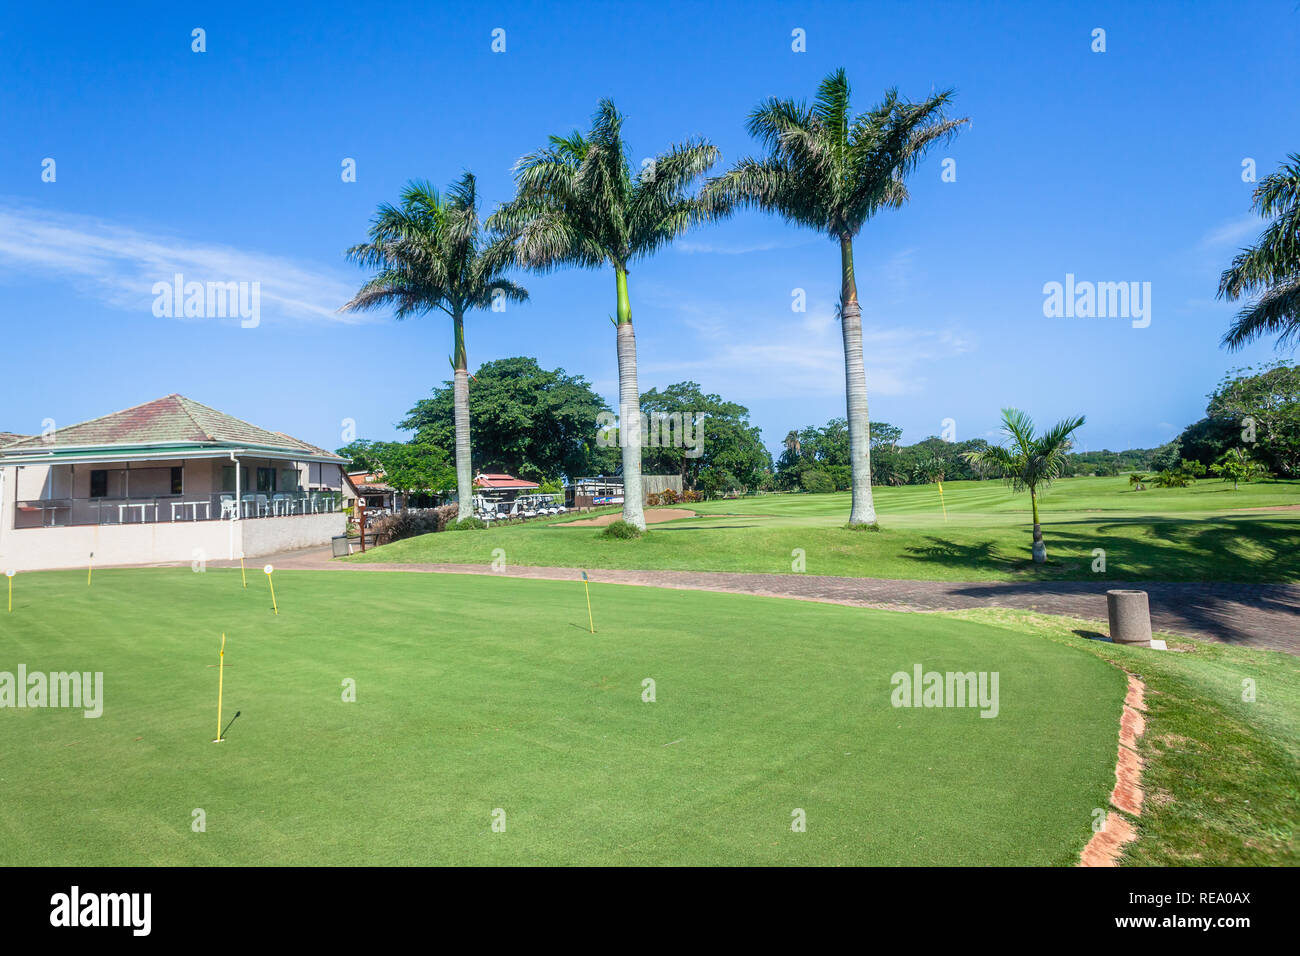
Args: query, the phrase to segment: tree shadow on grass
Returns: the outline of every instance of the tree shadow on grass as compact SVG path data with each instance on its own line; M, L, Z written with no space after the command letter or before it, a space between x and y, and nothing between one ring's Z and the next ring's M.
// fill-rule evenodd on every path
M905 555L914 560L956 569L985 569L994 568L998 570L1013 571L1017 569L1017 564L999 553L997 545L991 540L969 544L962 544L931 535L925 537L929 543L924 545L908 546L904 548Z
M1205 635L1227 642L1299 652L1300 646L1300 521L1242 521L1213 517L1184 520L1149 522L1100 518L1043 529L1050 555L1056 556L1044 566L1005 560L990 540L966 546L932 536L928 545L906 548L908 558L960 570L998 568L1022 572L1015 581L955 584L949 594L977 602L1096 619L1106 618L1106 589L1130 585L1148 591L1154 625L1160 630ZM1092 572L1095 548L1105 552L1105 571Z
M1095 518L1066 527L1045 529L1050 553L1054 541L1058 548L1082 557L1101 547L1106 553L1106 570L1087 577L1105 580L1143 580L1266 583L1300 581L1300 522L1281 520L1237 519L1218 516L1174 521L1166 519L1147 522Z

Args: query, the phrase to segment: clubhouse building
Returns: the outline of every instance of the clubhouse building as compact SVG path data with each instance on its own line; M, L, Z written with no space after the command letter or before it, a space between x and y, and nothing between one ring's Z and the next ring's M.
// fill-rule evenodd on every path
M36 436L0 432L0 571L86 567L93 553L94 566L158 564L257 557L281 551L327 544L346 529L345 504L356 495L346 477L347 459L282 433L269 431L175 394L126 410Z

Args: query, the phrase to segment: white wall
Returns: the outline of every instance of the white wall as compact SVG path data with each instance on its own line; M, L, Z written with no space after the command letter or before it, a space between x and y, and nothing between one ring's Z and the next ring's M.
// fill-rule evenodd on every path
M0 570L14 569L20 571L86 567L93 551L95 566L138 565L225 559L229 556L232 540L238 544L238 528L232 533L229 522L200 521L150 524L104 525L20 529L6 528L0 540Z
M242 544L245 557L257 557L284 551L328 545L332 537L345 534L346 516L340 512L330 514L300 515L278 518L265 518L238 522L242 532Z

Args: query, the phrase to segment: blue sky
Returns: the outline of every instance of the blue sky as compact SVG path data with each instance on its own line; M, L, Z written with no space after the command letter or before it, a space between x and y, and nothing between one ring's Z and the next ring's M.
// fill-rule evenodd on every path
M913 99L950 86L970 128L931 155L910 181L912 203L869 224L856 243L872 417L902 425L910 443L955 420L959 440L991 434L1003 405L1025 408L1042 423L1083 412L1089 448L1157 445L1203 414L1205 398L1227 369L1274 358L1270 342L1231 356L1217 345L1236 307L1214 300L1219 271L1258 231L1241 162L1254 158L1261 177L1300 146L1300 9L1290 1L1252 4L622 4L596 16L578 4L314 4L309 14L254 4L15 5L0 24L0 305L8 357L0 384L0 430L38 432L45 418L64 425L174 392L333 449L348 418L363 438L393 438L406 409L449 375L450 323L334 313L364 277L341 254L411 177L443 184L472 169L489 207L511 196L510 164L553 134L584 128L599 97L616 100L634 157L647 157L686 137L708 136L730 162L754 149L743 128L747 113L767 95L810 98L828 70L845 65L863 110L892 85ZM826 239L754 212L693 232L630 274L642 389L688 379L748 406L772 448L788 430L844 414L843 369L837 320L838 250ZM469 320L470 364L521 353L586 376L610 400L616 395L613 274L608 270L522 276L533 301ZM194 281L260 281L261 324L154 316L152 285L179 270ZM1087 281L1151 282L1151 326L1137 330L1125 319L1044 318L1042 285L1070 274ZM792 289L806 289L807 312L791 312ZM341 181L343 158L356 159L357 182ZM207 52L191 52L193 28L205 29ZM1106 53L1091 52L1093 29L1106 30ZM939 178L945 157L956 160L956 182ZM505 29L506 52L491 52L493 29ZM805 30L807 52L791 51L793 29ZM42 182L44 158L55 159L56 181Z

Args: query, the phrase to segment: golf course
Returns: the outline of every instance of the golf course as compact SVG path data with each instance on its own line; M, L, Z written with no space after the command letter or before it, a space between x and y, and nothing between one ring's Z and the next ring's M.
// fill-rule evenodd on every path
M791 573L795 549L804 552L806 573L835 576L958 581L1075 580L1282 582L1300 580L1300 480L1245 483L1237 491L1225 482L1205 481L1186 488L1132 490L1125 477L1060 479L1039 496L1049 561L1041 566L1031 562L1028 498L997 481L944 482L942 501L936 485L873 488L881 515L879 532L845 529L849 494L776 494L683 505L698 516L652 525L643 537L633 541L603 539L599 530L564 518L494 527L488 533L423 535L348 558L357 562L489 563L498 547L511 565ZM1105 570L1094 570L1098 547L1105 551Z

